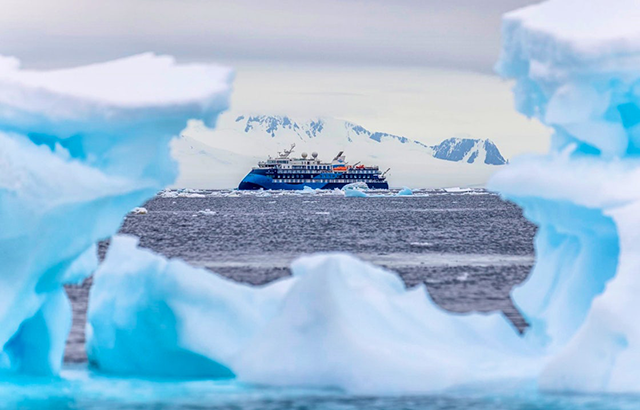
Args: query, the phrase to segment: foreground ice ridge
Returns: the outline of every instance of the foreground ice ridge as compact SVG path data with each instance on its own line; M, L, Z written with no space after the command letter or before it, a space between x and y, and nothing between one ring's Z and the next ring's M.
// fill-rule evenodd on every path
M87 331L87 353L92 364L101 371L127 375L223 378L237 376L241 381L272 385L337 387L356 393L400 393L433 391L465 383L518 377L540 371L539 351L522 344L519 335L503 315L457 314L447 313L432 302L424 285L408 290L396 274L344 254L322 254L300 258L292 263L292 276L262 287L239 284L202 269L193 268L179 260L168 260L147 250L136 248L137 239L118 235L113 240L105 261L96 273L91 291Z
M640 327L634 317L638 304L640 253L638 242L640 199L640 79L640 2L633 0L604 1L553 0L507 14L503 26L503 50L497 69L503 76L515 79L516 107L524 114L536 118L554 130L549 155L520 157L494 178L489 187L522 206L527 217L540 227L535 241L537 261L529 280L513 292L514 300L532 325L525 335L549 347L549 362L538 382L544 389L640 392Z
M60 368L66 339L71 322L71 310L62 284L80 282L97 267L95 243L115 233L126 213L175 180L177 169L169 154L169 141L183 129L188 119L196 117L213 124L219 112L227 106L230 76L229 69L206 65L179 65L170 57L145 54L110 62L54 71L38 71L21 69L18 59L0 56L0 373L56 374Z

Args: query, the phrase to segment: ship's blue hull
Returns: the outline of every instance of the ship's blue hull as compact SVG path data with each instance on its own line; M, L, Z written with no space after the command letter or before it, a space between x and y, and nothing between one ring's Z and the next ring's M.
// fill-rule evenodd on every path
M254 170L247 175L241 182L238 187L239 190L257 190L261 189L268 190L303 190L305 186L314 189L330 189L341 188L349 183L361 181L354 180L347 182L316 182L290 183L274 182L272 177L261 173ZM389 189L387 181L382 182L364 182L372 189Z

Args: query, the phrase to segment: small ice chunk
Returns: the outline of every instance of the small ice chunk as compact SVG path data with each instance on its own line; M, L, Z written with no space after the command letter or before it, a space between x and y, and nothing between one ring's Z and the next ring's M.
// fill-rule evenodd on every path
M362 191L368 189L368 184L361 182L357 182L355 183L351 183L346 185L342 187L342 191L345 197L368 197L368 195Z
M208 215L213 216L211 215L215 215L218 213L215 211L213 211L207 208L208 209L200 210L199 213L204 215Z
M413 191L410 189L406 187L403 187L397 194L397 196L409 196L413 195Z

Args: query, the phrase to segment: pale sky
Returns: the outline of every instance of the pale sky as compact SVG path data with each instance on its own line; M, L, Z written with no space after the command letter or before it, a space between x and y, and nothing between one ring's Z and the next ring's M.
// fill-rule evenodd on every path
M288 115L305 117L332 116L352 121L376 131L384 131L432 143L456 134L493 139L508 157L527 150L541 151L547 146L548 131L514 113L508 85L491 72L500 50L500 17L503 12L537 2L533 0L210 0L0 0L0 54L17 56L29 68L49 68L96 62L148 51L175 55L179 61L217 61L236 68L237 74L232 111Z

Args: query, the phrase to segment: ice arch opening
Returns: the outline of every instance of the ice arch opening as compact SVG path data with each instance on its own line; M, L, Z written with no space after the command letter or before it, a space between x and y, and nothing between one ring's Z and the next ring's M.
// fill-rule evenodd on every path
M535 240L536 262L527 280L512 291L512 298L530 326L525 331L525 337L530 338L552 350L566 343L583 323L591 307L593 298L603 292L607 283L616 274L619 256L619 239L615 221L600 210L577 205L568 201L552 201L540 198L509 198L524 208L524 216L539 226Z

